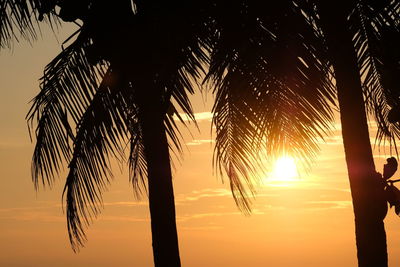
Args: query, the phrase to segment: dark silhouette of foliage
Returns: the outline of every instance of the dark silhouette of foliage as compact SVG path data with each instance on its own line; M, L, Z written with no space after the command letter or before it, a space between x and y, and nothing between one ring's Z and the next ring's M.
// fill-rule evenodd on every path
M255 175L253 163L259 161L260 149L266 148L269 156L278 155L285 151L294 156L299 156L307 161L311 159L317 149L316 140L329 132L329 124L333 119L331 108L334 103L334 89L330 81L328 65L326 61L326 49L322 40L311 26L311 22L303 16L300 9L293 5L291 1L280 1L265 8L262 2L252 2L245 9L242 1L234 1L227 10L225 5L219 5L220 19L216 24L220 32L211 56L211 63L208 77L215 85L216 102L214 106L214 122L217 132L215 158L218 166L228 174L233 192L239 205L243 201L243 209L248 209L247 196L241 177L252 189L250 176Z
M397 153L396 140L400 135L399 51L399 22L400 2L396 0L379 1L367 0L338 1L286 0L271 2L237 0L231 1L133 1L124 0L111 4L107 1L6 0L2 2L1 12L0 47L8 47L20 37L30 40L37 38L40 20L56 26L58 19L82 23L71 44L47 66L40 90L27 119L37 124L35 150L32 169L35 183L51 184L63 162L69 162L70 169L65 188L70 239L75 250L85 241L84 228L99 211L101 194L111 178L108 156L122 157L124 144L130 144L129 162L133 182L138 193L148 190L152 217L153 244L156 265L180 266L176 234L169 236L163 234L176 231L168 147L180 150L179 134L173 118L179 108L194 120L188 94L195 92L191 82L206 74L206 81L213 85L216 98L213 122L217 131L214 163L221 174L227 174L235 200L241 211L250 212L249 196L254 193L253 179L261 165L260 155L265 149L267 156L273 157L284 151L309 163L318 151L318 142L330 132L334 111L340 109L344 145L354 206L359 264L363 266L387 266L386 238L383 221L389 203L398 206L395 186L382 182L392 175L394 165L387 165L383 178L376 172L368 133L367 114L373 117L378 124L377 145L387 142ZM163 230L157 224L168 218L167 228ZM164 214L160 205L168 202L168 214ZM154 144L162 148L163 156L158 157ZM162 240L173 240L174 245L156 243ZM162 251L162 247L176 247L174 252ZM167 143L166 134L170 137L171 144Z
M84 229L99 212L102 201L102 193L112 178L109 159L111 155L121 160L125 154L125 147L130 145L129 156L130 176L137 196L146 192L149 197L155 266L180 266L170 163L169 147L179 153L181 148L179 140L180 136L174 117L182 119L177 110L183 111L193 120L194 116L187 94L194 93L192 80L198 80L208 60L206 38L200 38L200 27L192 22L204 17L203 8L183 2L169 4L158 2L121 1L111 5L106 1L39 1L9 1L5 3L5 12L1 14L1 21L6 23L7 28L2 27L0 39L3 48L11 46L13 40L18 40L18 34L29 40L37 38L41 21L74 21L79 19L80 28L66 41L71 42L46 68L41 83L41 91L35 99L27 117L31 128L35 127L34 136L36 143L32 164L32 174L36 189L42 183L50 186L62 166L67 162L69 170L64 190L69 234L73 250L77 251L86 239ZM105 16L112 19L104 20Z
M251 185L251 180L247 178L253 174L253 168L260 150L266 148L269 156L286 149L290 154L307 159L318 149L318 140L329 132L333 112L339 104L341 114L342 130L356 220L356 232L359 262L360 266L387 266L386 238L383 222L387 208L381 176L376 173L372 155L365 110L374 117L378 124L377 145L388 140L392 148L396 149L396 140L399 134L397 121L399 101L396 74L400 67L393 44L398 43L400 1L387 1L383 2L355 0L335 3L320 1L281 1L267 4L255 1L234 1L227 7L221 4L220 13L232 12L232 16L222 15L216 24L220 26L215 45L212 50L209 77L217 86L214 122L217 130L216 160L231 178L233 192L239 197L245 197L240 175ZM336 83L330 82L333 77Z

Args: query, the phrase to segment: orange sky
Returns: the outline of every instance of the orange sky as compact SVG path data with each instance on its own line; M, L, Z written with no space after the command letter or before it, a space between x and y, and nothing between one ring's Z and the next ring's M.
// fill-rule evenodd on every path
M356 266L356 256L353 219L349 186L347 179L339 126L321 147L321 152L311 171L295 181L284 183L263 181L253 202L253 215L245 216L238 211L229 191L229 186L213 175L212 164L212 143L210 139L210 116L211 95L204 105L201 95L192 98L198 115L200 132L192 128L193 138L184 130L186 147L181 163L175 162L174 180L178 228L182 266L198 267L202 266L286 266ZM89 241L79 254L74 254L69 246L65 218L61 206L61 195L65 176L61 176L53 190L46 189L36 193L30 179L30 163L33 147L30 143L24 118L29 108L28 102L38 91L38 82L44 67L57 53L61 46L50 32L45 31L43 40L37 42L32 46L26 43L15 45L13 51L0 51L0 171L0 266L152 266L151 238L147 200L138 201L134 199L125 168L122 172L115 168L115 180L104 195L104 211L87 231ZM390 266L400 266L400 220L391 210L386 219L386 225ZM376 149L376 166L381 171L386 156L382 149L380 155ZM65 29L57 36L63 41L71 29ZM371 123L371 136L374 136L374 125Z

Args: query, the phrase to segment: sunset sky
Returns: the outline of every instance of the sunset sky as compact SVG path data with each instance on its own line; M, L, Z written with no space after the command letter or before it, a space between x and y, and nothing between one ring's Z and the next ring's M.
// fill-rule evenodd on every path
M265 178L260 181L253 203L251 216L244 216L235 205L227 182L216 176L212 166L213 138L211 128L211 118L212 94L198 94L192 97L200 131L190 126L190 133L183 129L185 147L180 161L175 160L174 183L178 231L182 266L196 267L211 266L293 267L332 266L357 266L356 255L353 213L338 119L331 134L321 145L321 150L310 172L285 180L279 179L279 170L275 170L271 162L270 173L260 174ZM15 45L12 50L0 50L0 172L0 266L152 266L151 235L147 199L135 200L127 172L127 165L121 171L116 164L114 170L114 180L104 195L104 210L87 231L88 242L79 254L74 254L69 244L65 217L63 213L61 197L66 174L62 172L53 189L45 188L36 193L31 181L30 168L33 145L30 141L25 118L30 106L29 102L39 91L39 80L46 64L60 51L62 42L74 30L70 27L64 27L57 35L45 28L42 39L32 44L25 42ZM400 266L400 220L391 209L385 221L388 241L389 266ZM381 171L390 149L374 149L377 170ZM371 141L375 135L375 124L370 122Z

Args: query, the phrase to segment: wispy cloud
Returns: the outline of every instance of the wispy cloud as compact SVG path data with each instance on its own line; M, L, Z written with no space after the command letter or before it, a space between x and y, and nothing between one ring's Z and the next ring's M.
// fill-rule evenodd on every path
M242 213L238 211L233 211L235 212L218 212L204 213L200 213L188 214L180 216L177 216L177 221L182 222L183 222L194 219L200 219L210 217L217 217L234 215L238 215L242 214Z
M207 230L205 231L214 230L219 230L223 228L222 226L216 225L206 225L202 226L179 226L179 230L185 230L198 231Z
M179 203L191 201L196 201L205 198L217 197L230 196L231 194L230 190L224 189L214 189L206 188L208 189L199 190L195 190L188 194L182 194L177 196L177 203Z
M61 222L65 221L65 217L61 215L57 215L54 211L51 211L49 207L41 208L33 207L35 208L18 208L0 209L0 220L24 221L28 221L51 222Z
M195 118L197 122L205 120L211 121L212 117L213 117L213 113L211 112L200 112L198 113L194 113ZM179 113L183 121L190 121L191 119L184 113ZM176 116L174 116L174 120L179 121L179 118Z
M331 136L327 137L323 142L321 139L321 143L323 144L332 145L341 145L343 144L343 140L341 135L339 134L338 134Z
M352 204L351 201L347 200L330 200L328 201L307 201L304 206L304 208L308 209L312 209L314 210L319 209L317 210L324 209L343 209L350 208Z
M150 220L149 218L129 216L108 216L110 215L104 216L105 215L101 216L100 215L101 220L106 221L114 221L131 222L149 222Z
M148 202L146 201L120 201L118 202L106 202L102 205L106 206L110 206L127 207L131 207L144 206L148 206Z
M191 141L186 143L186 145L191 146L196 146L204 144L208 144L215 143L215 140L211 139L195 139Z
M342 209L346 209L351 208L352 203L348 200L322 200L320 201L315 201L293 202L279 202L271 204L264 205L264 209L269 210L298 210L302 211L313 210L319 210Z

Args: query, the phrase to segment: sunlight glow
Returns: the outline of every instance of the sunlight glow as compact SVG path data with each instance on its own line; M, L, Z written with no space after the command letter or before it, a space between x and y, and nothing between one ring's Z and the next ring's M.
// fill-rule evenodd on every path
M292 184L291 182L299 181L299 177L297 168L295 160L291 157L287 156L283 156L276 160L276 161L273 167L273 171L266 177L265 182L270 185L271 185L271 183L278 186L288 186Z

